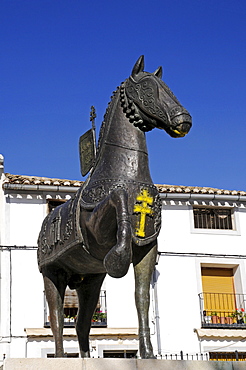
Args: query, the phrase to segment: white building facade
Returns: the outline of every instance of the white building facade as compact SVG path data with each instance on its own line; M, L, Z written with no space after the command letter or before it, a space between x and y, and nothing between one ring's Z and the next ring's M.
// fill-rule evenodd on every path
M153 345L155 353L159 358L168 358L172 355L180 356L180 351L195 358L202 355L209 359L222 359L229 355L246 359L246 327L244 315L246 294L246 268L245 264L246 228L246 193L206 188L158 185L162 202L162 228L158 239L159 251L158 259L150 290L151 295L150 324ZM25 176L11 175L4 172L3 156L0 160L0 272L0 358L49 357L54 356L54 343L49 325L49 313L45 298L42 278L37 265L37 239L43 219L52 207L71 198L82 183L75 181ZM134 279L132 266L127 275L121 279L114 279L107 276L102 288L102 295L92 325L90 340L91 357L130 357L138 355L137 317L134 300ZM76 306L73 293L68 291L65 311L64 348L68 356L78 357L79 351L74 326Z

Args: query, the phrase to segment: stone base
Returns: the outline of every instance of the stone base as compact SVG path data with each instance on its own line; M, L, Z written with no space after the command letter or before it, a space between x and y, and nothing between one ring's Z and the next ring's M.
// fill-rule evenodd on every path
M69 359L65 358L47 359L40 359L7 359L4 361L3 370L69 370L67 369L76 370L147 370L151 369L160 370L232 370L241 370L246 368L246 363L242 361L243 362L227 361L229 362L219 361L204 361L154 360L123 359L105 359L101 358L97 359Z

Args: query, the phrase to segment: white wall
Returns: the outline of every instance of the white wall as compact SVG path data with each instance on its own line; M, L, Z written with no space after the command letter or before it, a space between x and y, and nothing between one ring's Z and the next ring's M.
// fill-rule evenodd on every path
M201 202L205 205L218 206L235 206L236 212L236 223L237 229L236 231L224 230L203 230L196 231L192 226L192 220L193 216L192 209L192 205L198 202L192 202L170 201L164 200L163 203L162 222L162 226L159 238L159 251L168 251L184 253L184 252L197 253L230 254L245 254L246 230L244 226L246 223L246 208L245 204L237 202L236 203L214 202Z
M108 311L107 320L108 327L121 327L123 328L138 327L137 310L136 312L134 295L135 289L134 274L132 265L131 265L127 274L125 277L118 279L113 278L109 276L106 277L107 310Z
M172 353L181 351L192 352L199 350L196 336L194 335L193 328L200 327L200 315L199 304L196 280L196 268L194 258L187 258L171 256L172 257L161 256L157 268L159 275L157 283L160 322L161 342L162 351L166 353Z
M20 197L14 199L8 198L7 209L7 213L9 213L9 221L7 225L8 229L6 230L9 237L8 242L9 245L30 246L36 246L38 236L44 216L44 206L42 200L37 199L33 196L29 198L20 195Z

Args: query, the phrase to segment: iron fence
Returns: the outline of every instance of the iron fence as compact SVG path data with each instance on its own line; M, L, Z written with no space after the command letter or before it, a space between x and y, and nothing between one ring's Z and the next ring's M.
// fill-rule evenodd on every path
M157 356L158 359L171 360L183 360L200 361L208 361L209 359L209 353L205 352L206 353L195 353L189 354L182 351L175 353L166 353Z
M179 353L171 353L159 355L157 357L158 359L171 360L179 360L200 361L246 361L246 352L238 352L237 350L233 352L220 352L216 351L212 352L194 353L186 353L182 351L178 352Z

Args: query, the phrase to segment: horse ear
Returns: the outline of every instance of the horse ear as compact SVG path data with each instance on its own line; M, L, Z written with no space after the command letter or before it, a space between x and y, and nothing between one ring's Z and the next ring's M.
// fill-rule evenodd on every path
M161 66L157 68L157 69L153 74L159 78L162 78L163 70Z
M136 76L138 74L143 71L144 67L144 57L145 56L141 55L135 64L132 71L132 77Z

